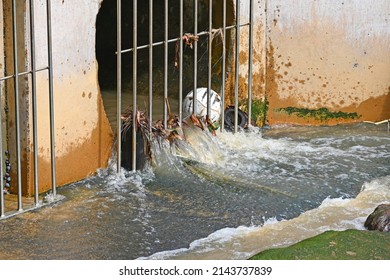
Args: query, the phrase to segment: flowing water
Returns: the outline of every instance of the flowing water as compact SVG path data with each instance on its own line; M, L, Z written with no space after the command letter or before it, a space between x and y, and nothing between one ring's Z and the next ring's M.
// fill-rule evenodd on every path
M97 175L69 186L59 188L58 193L65 198L58 203L0 222L0 259L227 259L244 259L262 250L279 246L285 246L328 230L341 230L351 228L363 229L364 220L379 203L390 202L390 136L385 125L354 124L329 127L303 127L285 126L234 134L228 132L218 133L216 137L191 126L184 127L187 140L171 146L165 141L153 140L153 164L147 170L135 172L124 171L120 176L116 174L115 159L111 162L109 168L99 171Z

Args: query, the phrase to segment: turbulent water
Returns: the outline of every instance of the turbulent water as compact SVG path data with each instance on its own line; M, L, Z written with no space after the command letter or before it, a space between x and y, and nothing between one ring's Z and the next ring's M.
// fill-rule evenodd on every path
M330 127L299 127L287 126L236 133L218 133L216 137L193 127L185 127L186 141L171 145L163 141L153 140L153 161L151 167L141 172L124 172L120 175L116 174L115 159L107 170L99 170L97 175L81 182L60 188L58 192L66 198L62 202L0 222L0 258L5 259L238 259L244 259L262 250L279 246L285 246L330 229L337 230L352 228L363 229L364 220L379 203L390 202L390 136L385 125L356 124Z

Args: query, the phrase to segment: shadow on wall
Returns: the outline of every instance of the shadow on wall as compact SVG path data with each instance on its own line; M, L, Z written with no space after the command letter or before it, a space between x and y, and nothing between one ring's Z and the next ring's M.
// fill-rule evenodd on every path
M102 88L115 88L116 84L116 58L117 44L116 33L117 29L116 0L104 0L97 17L96 28L96 54L99 65L99 83ZM133 47L133 18L132 1L122 1L122 49L128 49ZM138 1L137 14L138 35L137 40L138 46L148 45L149 41L149 1ZM161 45L153 47L153 82L154 92L162 95L164 71L164 46ZM163 42L165 29L164 1L154 1L153 6L153 42ZM149 48L145 48L137 51L138 59L138 86L140 94L147 93L148 87L149 53ZM176 0L170 0L168 20L169 39L175 38L179 37L180 16L180 2ZM175 68L175 43L168 44L168 60L169 86L172 91L177 90L178 78L178 69ZM127 52L122 55L122 77L125 88L131 88L132 78L132 67L133 61L131 52ZM184 59L183 68L184 73L192 73L193 50L189 48L185 48L183 58ZM185 10L184 33L188 32L193 33L192 18L188 20L188 14L192 14L192 5L185 4ZM201 31L207 29L207 13L200 13L198 30ZM184 87L185 92L189 88L193 80L189 77L183 79ZM201 54L207 50L207 43L199 42L199 53ZM199 79L204 79L200 75Z
M116 33L117 29L116 0L104 0L96 20L96 55L99 66L98 79L102 89L114 89L116 85L116 58L117 44ZM153 93L162 96L164 87L163 81L164 75L164 45L153 46ZM137 40L138 46L147 45L149 41L149 1L138 1L137 14L138 36ZM200 36L198 43L198 74L197 81L198 87L206 87L208 82L208 36ZM122 49L132 48L133 26L133 20L132 1L122 1ZM149 48L138 49L138 95L148 95ZM164 41L165 26L164 1L153 1L153 43ZM183 56L183 97L193 88L193 57L194 52L192 48L184 45ZM168 46L168 92L179 92L179 69L175 67L176 51L176 43L172 42ZM180 30L180 1L174 0L169 0L169 10L168 21L169 39L178 38ZM221 40L213 40L212 75L213 88L218 91L221 84L221 63L222 45ZM124 90L131 91L132 85L132 52L122 54L122 77ZM193 0L184 0L183 33L193 33ZM208 18L208 10L209 1L199 1L198 32L207 31L209 27ZM213 30L222 27L222 0L213 0ZM233 6L231 1L227 1L227 24L233 24ZM230 49L230 32L228 32L226 49Z

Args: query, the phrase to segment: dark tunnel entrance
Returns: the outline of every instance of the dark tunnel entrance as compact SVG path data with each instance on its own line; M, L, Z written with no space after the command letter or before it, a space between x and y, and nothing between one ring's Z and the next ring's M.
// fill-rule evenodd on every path
M113 99L116 95L116 30L116 0L104 0L97 17L96 28L96 55L99 67L98 77L107 113L110 119L110 111L114 105ZM153 97L163 103L164 77L164 47L163 44L153 47ZM149 94L149 48L138 50L137 89L137 95L141 98ZM198 76L197 81L198 87L207 87L208 81L208 36L199 36L198 47ZM212 67L212 88L219 93L222 84L221 79L222 51L223 45L221 36L215 36L213 40ZM168 96L173 96L177 99L179 95L179 70L175 67L176 41L168 44ZM138 1L137 17L138 31L138 46L149 44L149 1ZM132 48L133 13L132 8L133 1L122 1L122 49ZM185 45L183 52L183 91L180 96L184 96L193 89L193 50ZM153 42L164 42L164 1L160 0L153 3ZM180 38L180 1L174 0L169 0L169 39ZM123 94L131 95L132 87L132 51L122 54L122 90ZM199 1L198 12L198 32L208 31L209 1ZM184 0L183 27L184 33L193 33L193 0ZM222 0L214 0L213 5L213 29L220 29L222 25ZM227 56L225 72L229 72L231 51L233 34L227 30L226 43ZM227 1L226 25L233 25L234 17L232 1ZM147 108L141 100L140 109ZM124 109L129 106L130 101L123 104ZM172 108L173 111L179 108Z

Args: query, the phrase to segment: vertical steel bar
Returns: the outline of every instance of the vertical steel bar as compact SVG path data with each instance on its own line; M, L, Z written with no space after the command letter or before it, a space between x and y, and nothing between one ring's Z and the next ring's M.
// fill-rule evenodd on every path
M212 0L209 0L209 25L208 44L208 83L207 102L207 116L211 118L211 106L210 102L211 88L212 62L212 42L213 38L212 31L212 11L213 13L212 4Z
M47 0L47 31L48 53L48 60L49 82L49 100L50 122L50 131L51 153L51 166L52 186L52 190L53 196L56 196L56 170L55 147L55 133L54 110L54 106L53 83L53 70L52 47L52 38L51 15L51 0Z
M235 97L234 118L234 132L237 133L238 129L238 104L239 74L239 68L240 42L240 0L236 0L236 37L235 58Z
M121 0L117 0L117 173L120 173L121 169L121 142L122 136L121 138L122 128L121 110L122 104L121 106L122 98L121 96L122 92L122 59L121 46L122 42L121 29Z
M222 73L221 80L222 80L221 95L222 102L221 103L221 132L225 131L224 130L224 124L225 116L224 112L225 108L225 85L226 73L225 69L226 65L226 0L223 0L223 13L222 17L223 19L222 28L223 36L222 41L223 39L222 48L222 65L221 69Z
M165 0L164 7L164 90L163 111L163 120L164 128L167 128L167 112L168 92L168 41L169 37L168 31L169 33L168 24L168 0Z
M3 168L4 168L3 161L3 133L2 129L3 127L2 122L3 124L2 118L2 114L0 111L0 218L4 217L5 215L4 196L4 180L2 179L4 175ZM0 82L0 108L3 108L1 102L2 90L2 82Z
M248 74L248 122L249 126L251 125L252 115L252 88L253 68L253 36L254 20L253 16L254 14L253 9L254 11L254 0L250 0L250 9L249 14L250 12L249 19L250 23L249 28L249 43Z
M34 202L37 207L39 205L39 201L38 194L39 196L38 175L38 155L37 150L38 152L37 133L37 115L36 84L36 63L35 40L35 31L34 8L34 0L29 0L30 8L30 37L31 59L31 75L32 97L32 117L33 139L34 175Z
M149 0L149 120L150 124L152 124L153 114L153 103L152 105L153 99L153 0ZM150 131L150 133L152 129L152 125L149 126Z
M132 140L132 170L135 171L136 169L136 151L137 147L136 143L137 123L137 0L133 0L133 113Z
M184 14L183 6L184 8L183 0L180 0L180 16L179 14L180 20L179 43L179 124L181 127L182 121L182 110L183 112L182 105L183 85L183 38L182 40L183 32L183 12Z
M198 61L198 44L196 39L193 44L194 52L194 62L193 68L194 66L193 73L193 114L197 114L197 83L198 69L197 65ZM198 0L194 0L193 4L194 24L194 36L198 36Z
M15 116L16 140L15 138L16 144L17 172L17 178L18 200L18 211L23 211L22 198L22 193L21 170L21 166L20 135L19 106L19 81L18 58L17 33L16 10L16 1L12 0L12 15L13 19L12 23L13 33L13 45L14 67L14 85L15 107Z
M263 71L263 82L262 86L263 90L264 106L264 112L266 112L267 101L267 78L268 58L267 52L268 40L268 29L267 31L268 25L268 0L265 0L264 5L263 27L264 29L263 33L264 35L263 39L264 45L263 43L262 58L263 62L264 60ZM266 113L264 115L263 124L267 123L266 122Z

